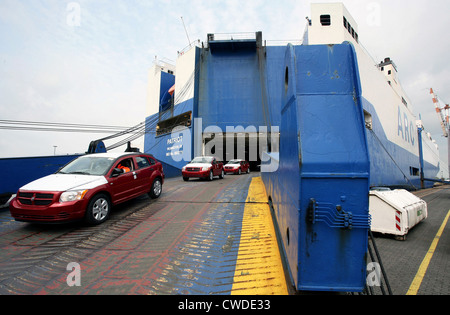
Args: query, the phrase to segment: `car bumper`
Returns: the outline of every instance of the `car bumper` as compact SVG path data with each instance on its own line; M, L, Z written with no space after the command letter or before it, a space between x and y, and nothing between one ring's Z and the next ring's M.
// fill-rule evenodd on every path
M182 176L186 178L205 178L209 177L210 171L208 170L206 171L182 171Z
M225 174L231 174L229 173L234 174L238 174L239 170L239 168L235 169L224 169Z
M60 223L78 220L84 218L87 205L87 200L82 200L63 203L54 203L48 206L41 206L23 205L15 197L10 203L9 208L11 215L16 221L48 223Z

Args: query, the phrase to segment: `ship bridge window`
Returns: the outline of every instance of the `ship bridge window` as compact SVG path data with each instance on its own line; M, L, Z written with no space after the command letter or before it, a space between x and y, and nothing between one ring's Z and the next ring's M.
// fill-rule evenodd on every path
M330 26L331 24L331 16L329 15L321 15L320 17L320 21L322 26Z
M354 38L356 42L359 42L359 37L357 33L353 28L346 18L344 16L343 19L343 23L344 27L348 30L349 34Z

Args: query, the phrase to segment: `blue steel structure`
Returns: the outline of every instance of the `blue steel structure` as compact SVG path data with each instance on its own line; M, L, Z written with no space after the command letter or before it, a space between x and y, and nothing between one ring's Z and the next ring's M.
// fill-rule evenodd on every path
M273 206L276 219L293 284L297 290L318 291L363 291L366 275L366 258L368 235L370 224L368 205L369 179L370 164L361 98L361 90L355 52L350 43L344 45L287 47L284 68L285 75L281 89L280 112L281 116L279 166L275 172L261 174Z
M196 147L210 126L225 133L228 127L239 126L243 128L265 126L270 130L275 127L280 128L279 167L275 172L262 173L263 180L274 207L274 211L293 285L298 290L351 291L362 291L365 284L368 231L370 224L368 202L370 164L362 101L358 66L354 49L351 44L338 45L270 47L262 45L261 33L257 33L254 39L217 40L209 34L208 48L196 48L196 64L192 79L196 87L192 98L176 105L172 109L161 112L147 118L147 124L158 124L162 126L176 126L178 116L188 112L192 115L190 123L175 132L163 132L146 138L145 151L154 154L156 158L179 169L196 154ZM182 151L183 158L172 153L178 150Z
M0 167L3 171L2 178L0 182L0 196L5 195L9 196L16 193L19 188L24 185L41 177L49 175L56 172L60 168L81 155L76 155L52 156L34 157L12 158L6 158L0 159Z

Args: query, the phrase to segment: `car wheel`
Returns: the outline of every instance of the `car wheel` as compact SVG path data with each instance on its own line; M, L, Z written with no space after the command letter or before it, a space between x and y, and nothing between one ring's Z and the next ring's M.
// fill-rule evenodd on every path
M213 171L211 170L209 174L208 180L211 181L213 180Z
M184 182L185 181L189 181L189 177L183 177Z
M111 208L111 203L108 197L104 194L98 194L91 199L86 210L85 219L87 223L95 225L100 224L107 220L109 216Z
M156 178L153 182L151 189L149 193L150 198L154 199L158 198L161 194L162 192L162 183L160 179L158 178Z
M250 172L250 168L247 168L247 169L246 173L249 174Z
M222 170L220 175L219 178L222 179L224 178L225 174L223 170Z
M239 175L241 175L241 169L239 167L238 174Z

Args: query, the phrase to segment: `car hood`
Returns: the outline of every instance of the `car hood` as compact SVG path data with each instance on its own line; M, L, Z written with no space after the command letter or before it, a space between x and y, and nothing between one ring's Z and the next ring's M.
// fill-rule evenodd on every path
M224 166L229 167L238 167L241 165L239 164L227 164Z
M185 166L187 167L209 167L213 166L209 163L190 163Z
M60 191L64 191L82 189L91 189L106 183L108 182L104 176L79 175L71 174L53 174L34 181L20 188L20 190L35 191L51 191L55 192Z

